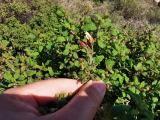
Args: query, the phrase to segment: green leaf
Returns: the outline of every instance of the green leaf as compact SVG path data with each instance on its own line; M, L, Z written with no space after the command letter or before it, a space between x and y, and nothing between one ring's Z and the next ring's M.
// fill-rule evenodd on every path
M134 86L130 86L132 87L129 87L129 90L134 93L136 92L136 88Z
M52 77L54 74L52 67L48 67L48 68L49 73Z
M43 46L39 46L39 50L38 48L39 52L42 52L43 48Z
M1 42L0 40L0 46L6 47L9 43L10 42L6 40L2 40Z
M141 62L136 65L134 67L136 71L142 70L143 65L142 64Z
M65 66L62 62L59 67L59 69L63 69Z
M129 76L128 78L126 74L125 74L123 75L126 83L130 82L129 81Z
M70 24L69 23L65 21L64 23L64 27L69 28L70 28Z
M37 78L38 77L42 77L42 73L39 71L37 72L36 73Z
M75 62L74 60L74 65L77 67L81 66L80 65L79 61L77 59Z
M113 73L113 70L112 69L115 64L115 61L111 60L112 59L107 59L105 62L106 67L109 71L109 72Z
M56 39L58 40L56 41L61 43L65 41L65 38L62 36L60 36Z
M74 51L73 56L76 60L77 59L79 58L77 53L75 52Z
M115 56L118 54L118 51L114 49L113 48L112 55Z
M140 84L137 76L134 76L134 83L135 85L139 85Z
M118 73L118 77L117 75L120 85L122 85L124 80L124 77L119 74Z
M114 74L110 74L112 75L110 76L112 80L117 80L118 76L118 74L116 73L112 73Z
M61 34L65 37L69 36L68 35L68 31L65 31Z
M70 44L68 44L65 46L65 50L63 51L63 55L68 55L70 51Z
M148 48L147 51L148 54L154 54L156 52L156 48L155 44L151 43Z
M98 37L100 38L104 36L105 35L104 32L98 31L97 36Z
M64 14L61 10L57 10L56 14L61 17L65 16L64 15Z
M95 57L94 56L93 60L96 65L99 65L102 61L104 58L104 56L102 55L100 55Z
M18 79L20 75L20 74L16 72L14 75L14 79Z
M52 46L51 42L50 44L49 42L46 46L47 50L50 50Z
M77 45L71 45L71 49L74 50L76 50L80 47Z
M95 31L97 28L95 24L96 23L91 22L87 24L86 24L83 26L82 27L83 30L86 31Z
M36 71L32 70L30 70L27 72L27 76L31 76L36 74Z
M157 85L158 83L157 79L156 81L155 79L152 83L152 85Z
M144 81L142 82L141 82L139 87L142 88L144 88L146 84Z
M40 54L37 52L32 52L29 54L33 57L36 57Z
M12 81L13 77L11 73L9 72L11 71L8 71L4 73L3 77L4 79Z
M102 24L101 22L102 26L101 24L102 28L108 29L106 28L109 28L112 24L110 19L109 19L102 20Z
M102 39L99 39L98 42L98 46L101 48L105 48L106 46L106 45Z
M147 64L151 66L155 65L153 64L155 63L151 60L147 60L146 63Z
M154 103L158 102L158 98L156 97L152 97L152 100Z
M31 32L28 36L29 39L35 39L37 37L33 34Z
M98 69L97 72L97 74L103 78L107 77L105 75L105 72L106 74L105 70L101 69Z
M111 34L115 36L118 35L118 30L116 29L112 29L111 33L113 33Z
M6 62L7 67L11 69L12 70L14 70L15 69L14 64L12 64L8 62Z

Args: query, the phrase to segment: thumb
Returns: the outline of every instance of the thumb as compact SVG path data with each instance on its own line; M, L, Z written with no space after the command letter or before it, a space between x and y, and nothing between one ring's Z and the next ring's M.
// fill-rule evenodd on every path
M100 81L90 81L85 84L71 101L64 107L60 110L55 113L52 114L45 117L48 117L48 120L82 120L93 120L93 119L100 104L103 99L104 95L105 95L106 87L104 83Z

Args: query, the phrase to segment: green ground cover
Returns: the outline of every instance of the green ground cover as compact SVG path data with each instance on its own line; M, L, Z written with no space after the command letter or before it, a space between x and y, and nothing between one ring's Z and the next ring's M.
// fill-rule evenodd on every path
M129 118L135 120L157 120L160 113L160 53L159 54L160 45L158 39L159 28L157 27L152 28L148 27L140 31L134 30L127 26L122 29L118 28L109 17L97 14L85 16L78 15L73 19L71 15L66 12L60 7L54 4L49 0L37 0L27 1L12 0L14 1L6 0L0 3L0 64L0 91L2 92L7 89L12 87L19 86L34 82L38 80L54 77L62 77L78 79L84 82L91 79L102 80L109 86L109 90L106 94L105 98L95 118L96 120L117 119L124 120ZM86 30L93 37L94 41L88 43L85 35Z

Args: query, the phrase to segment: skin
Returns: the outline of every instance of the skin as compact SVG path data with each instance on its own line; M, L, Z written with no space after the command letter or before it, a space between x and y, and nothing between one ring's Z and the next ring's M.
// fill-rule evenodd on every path
M106 89L106 87L104 83L100 81L90 81L83 85L79 82L77 80L69 79L49 79L51 80L47 80L36 82L32 84L26 85L22 87L20 87L9 89L3 93L0 97L0 120L93 120L93 119L98 108L104 96ZM49 102L56 100L56 98L57 94L62 93L62 92L68 94L74 93L77 89L80 89L70 102L65 106L61 109L54 113L52 113L45 115L41 115L38 111L39 106L47 104Z

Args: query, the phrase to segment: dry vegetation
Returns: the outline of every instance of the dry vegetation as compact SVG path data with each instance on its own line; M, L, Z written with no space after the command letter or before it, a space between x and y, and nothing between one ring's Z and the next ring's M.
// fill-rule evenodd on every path
M101 14L110 17L112 20L114 22L121 26L128 25L134 26L136 28L142 27L148 25L153 27L159 25L160 23L160 7L152 0L105 0L102 2L95 2L92 0L53 0L60 5L72 14L73 14L73 16L78 14L81 15L86 15Z

